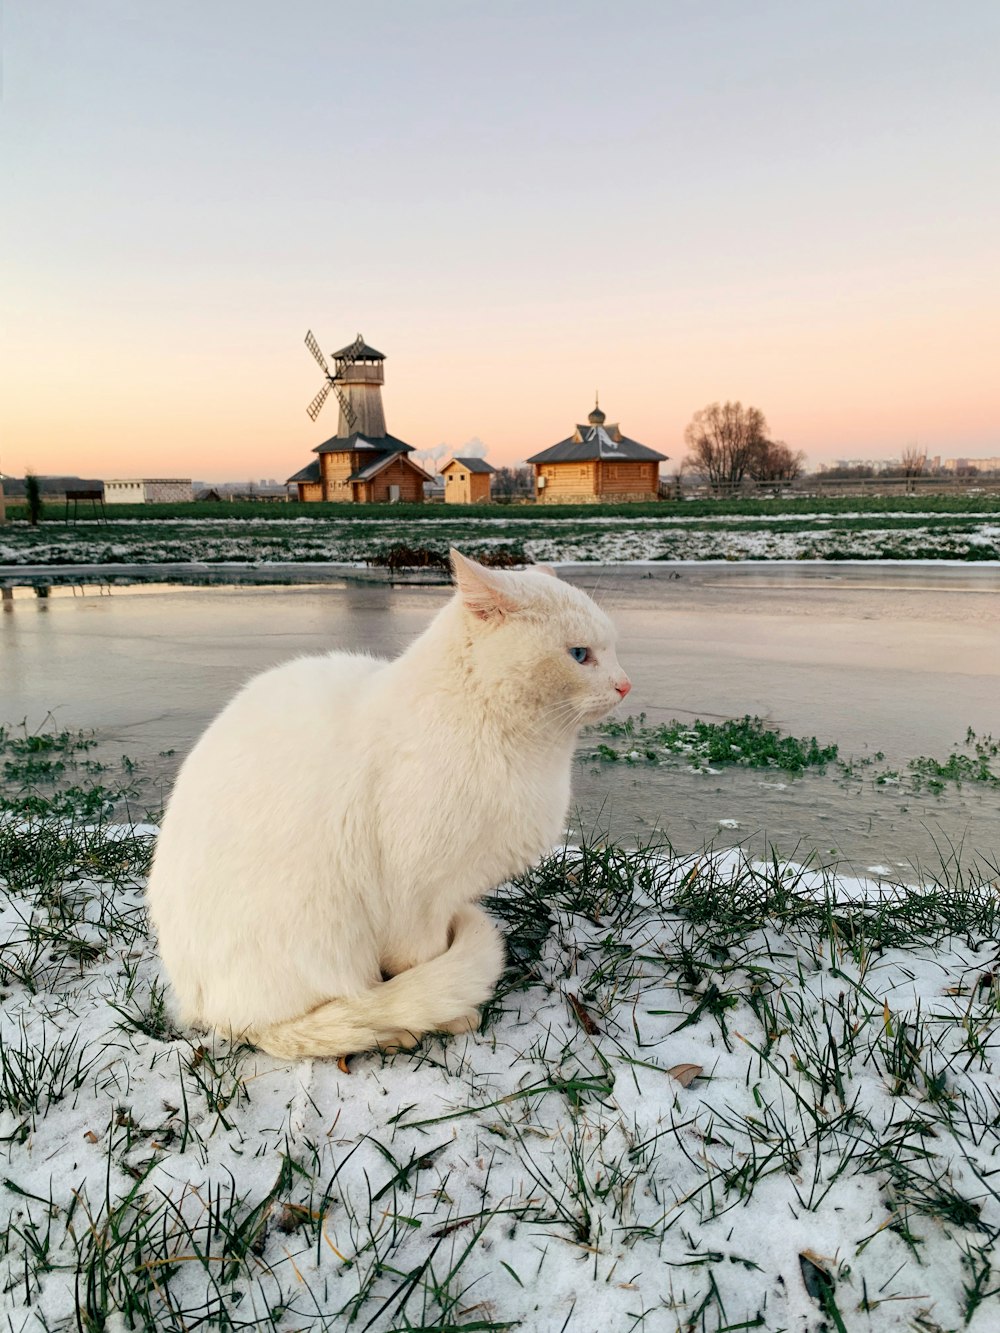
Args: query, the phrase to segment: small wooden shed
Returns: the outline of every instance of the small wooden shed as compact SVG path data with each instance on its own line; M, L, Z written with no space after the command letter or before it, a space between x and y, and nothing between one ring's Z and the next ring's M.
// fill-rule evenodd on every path
M456 457L441 469L441 473L445 480L445 501L452 503L474 504L490 502L492 478L496 470L481 458Z
M596 404L585 425L577 425L573 435L527 460L534 467L536 500L541 503L649 502L658 498L659 465L667 456L624 436L617 424L605 425L605 415Z

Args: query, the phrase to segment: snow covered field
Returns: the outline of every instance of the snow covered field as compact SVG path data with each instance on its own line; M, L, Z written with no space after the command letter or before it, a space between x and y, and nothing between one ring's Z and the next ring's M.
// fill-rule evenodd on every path
M395 542L446 550L452 544L471 551L507 545L539 561L592 561L750 559L918 559L1000 560L1000 526L996 514L916 515L847 513L753 518L628 518L594 517L510 519L506 517L360 518L122 521L107 526L85 521L71 527L61 524L9 525L0 532L0 565L250 561L363 562Z
M332 1062L286 1063L173 1026L141 899L156 827L108 811L106 783L126 784L132 811L143 809L129 760L114 772L68 732L62 747L0 732L0 799L23 781L48 794L29 807L17 791L0 823L0 1327L18 1333L137 1329L520 1330L531 1333L895 1330L988 1333L1000 1326L1000 1176L1000 953L999 866L951 849L937 875L871 863L866 880L799 866L748 861L740 851L679 855L666 846L568 845L491 901L507 936L510 966L476 1036L427 1040L413 1053L356 1057L345 1074ZM645 776L637 735L622 730L616 767Z
M511 966L475 1037L427 1040L413 1053L356 1057L345 1075L333 1062L290 1063L172 1028L143 910L142 890L154 829L36 819L0 824L0 1302L11 1330L179 1328L570 1330L996 1329L1000 1315L997 1040L1000 1027L996 867L949 874L916 889L743 860L739 853L680 858L665 848L566 847L491 903L506 932Z

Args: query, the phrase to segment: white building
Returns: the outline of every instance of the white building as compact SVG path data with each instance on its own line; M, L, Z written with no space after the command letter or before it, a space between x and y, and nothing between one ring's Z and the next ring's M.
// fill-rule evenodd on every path
M157 479L109 479L104 482L105 504L181 503L194 501L192 479Z

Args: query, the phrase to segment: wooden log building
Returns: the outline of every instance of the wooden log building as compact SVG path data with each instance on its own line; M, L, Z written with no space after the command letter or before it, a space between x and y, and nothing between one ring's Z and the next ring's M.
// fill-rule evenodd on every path
M469 504L488 503L492 500L491 492L492 478L496 470L481 458L456 457L441 469L441 473L445 480L445 496L445 502Z
M339 384L355 414L352 421L341 406L337 434L313 449L319 457L288 479L288 484L296 484L300 501L334 501L352 503L423 502L423 487L433 479L408 457L414 447L387 433L381 395L385 355L365 343L359 355L348 364L343 364L352 347L333 353Z
M596 404L585 425L577 425L573 435L527 460L534 470L536 500L541 503L582 503L651 501L658 498L659 464L668 457L621 434L618 424L606 425L604 412Z

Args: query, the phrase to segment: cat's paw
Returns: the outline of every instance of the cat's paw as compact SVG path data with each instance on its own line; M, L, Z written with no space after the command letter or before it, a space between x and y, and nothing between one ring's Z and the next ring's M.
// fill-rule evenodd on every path
M440 1031L454 1035L460 1035L476 1031L480 1024L480 1014L478 1009L471 1009L461 1016L440 1025Z

